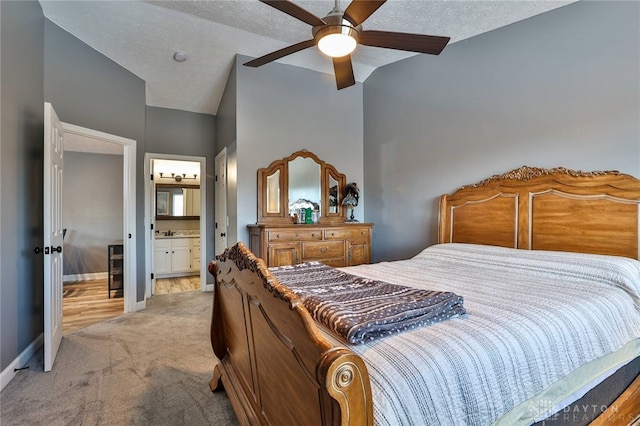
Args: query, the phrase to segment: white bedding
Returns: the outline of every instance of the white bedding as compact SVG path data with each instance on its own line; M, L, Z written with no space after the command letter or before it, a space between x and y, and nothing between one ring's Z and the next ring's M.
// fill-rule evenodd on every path
M490 425L507 413L508 424L531 424L536 417L560 402L565 391L547 392L554 387L581 387L612 370L625 359L637 356L640 343L625 351L620 348L640 337L640 262L629 258L544 251L531 251L464 244L443 244L430 247L409 260L340 268L355 275L429 290L452 291L463 297L467 315L370 343L351 347L367 364L371 380L375 424L383 425ZM598 368L582 369L580 374L567 375L578 367L598 364ZM558 385L568 378L572 378L570 385Z

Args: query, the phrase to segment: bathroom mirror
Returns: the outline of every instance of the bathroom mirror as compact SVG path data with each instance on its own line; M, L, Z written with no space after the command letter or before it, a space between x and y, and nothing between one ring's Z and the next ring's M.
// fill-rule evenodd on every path
M200 189L198 185L164 184L156 184L156 220L199 219L200 215Z
M340 204L339 198L346 181L345 175L341 174L331 165L321 160L314 154L306 150L294 152L291 156L273 162L269 167L258 170L258 223L291 223L293 214L300 208L310 208L319 212L319 223L343 222L344 218L344 210Z

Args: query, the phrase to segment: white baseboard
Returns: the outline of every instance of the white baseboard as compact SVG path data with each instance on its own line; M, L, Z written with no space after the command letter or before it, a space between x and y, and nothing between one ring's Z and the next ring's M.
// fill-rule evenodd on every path
M85 281L103 279L108 279L108 272L98 272L96 273L87 273L83 274L63 275L63 282L65 283L70 282Z
M15 377L17 372L13 370L24 367L26 364L43 344L43 334L40 334L32 343L28 345L22 353L8 366L0 373L0 390L4 389L7 384Z
M213 291L214 289L214 284L206 284L205 291Z

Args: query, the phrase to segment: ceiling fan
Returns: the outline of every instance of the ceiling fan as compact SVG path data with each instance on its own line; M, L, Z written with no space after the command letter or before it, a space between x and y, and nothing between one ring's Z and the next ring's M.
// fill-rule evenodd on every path
M354 85L355 81L350 53L357 47L358 43L370 46L437 55L442 51L449 41L449 37L382 31L367 31L362 28L362 23L380 7L384 4L387 0L353 0L343 12L339 6L339 0L335 0L335 7L325 17L321 19L289 0L258 0L312 26L312 38L284 48L247 62L244 66L258 67L291 54L316 45L325 54L332 57L337 86L338 90Z

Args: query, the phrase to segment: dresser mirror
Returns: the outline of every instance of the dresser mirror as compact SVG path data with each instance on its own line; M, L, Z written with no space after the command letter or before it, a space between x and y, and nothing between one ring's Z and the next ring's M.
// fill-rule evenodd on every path
M156 220L186 220L199 219L200 213L200 189L198 185L166 184L156 184Z
M340 173L331 165L321 160L314 154L306 150L294 152L291 156L273 162L268 167L258 170L258 223L292 223L292 216L298 212L300 208L308 208L319 213L319 223L344 222L344 210L339 201L339 196L346 181L345 175Z
M289 178L288 193L288 212L289 216L301 208L308 208L319 211L321 196L321 169L320 164L316 163L312 158L297 157L288 163L288 174Z

